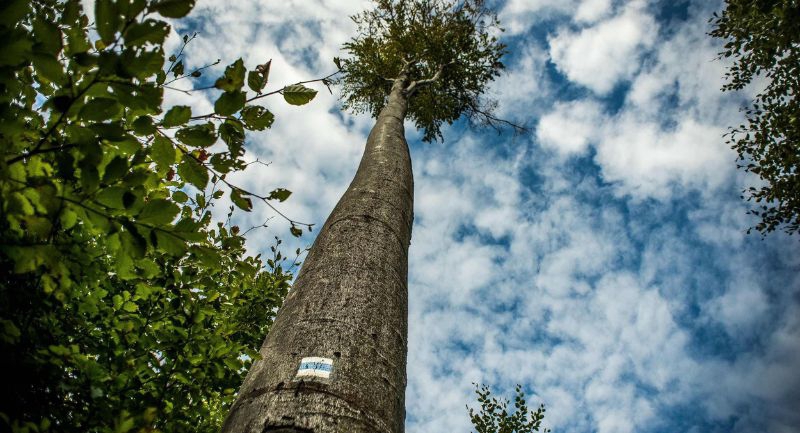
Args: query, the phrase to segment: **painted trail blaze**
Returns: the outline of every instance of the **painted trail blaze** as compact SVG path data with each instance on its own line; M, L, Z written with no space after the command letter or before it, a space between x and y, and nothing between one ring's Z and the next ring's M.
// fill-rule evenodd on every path
M325 378L329 378L332 371L333 360L328 358L314 357L307 357L302 359L296 376L312 376Z

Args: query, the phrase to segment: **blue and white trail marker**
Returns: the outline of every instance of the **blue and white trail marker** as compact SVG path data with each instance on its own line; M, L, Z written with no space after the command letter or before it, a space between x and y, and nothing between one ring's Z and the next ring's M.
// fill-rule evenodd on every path
M316 357L306 357L301 360L296 377L307 376L311 376L325 378L329 378L332 371L333 360L328 358Z

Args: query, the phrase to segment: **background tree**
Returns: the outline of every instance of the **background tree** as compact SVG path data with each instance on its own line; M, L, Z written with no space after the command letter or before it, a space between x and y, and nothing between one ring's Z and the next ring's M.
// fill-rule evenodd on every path
M481 409L477 412L468 406L467 408L470 419L475 429L475 433L531 433L540 429L546 409L542 403L535 411L528 409L524 393L520 385L515 387L514 408L513 412L508 409L509 400L491 397L491 392L488 386L484 385L479 387L476 383L476 389L477 399ZM541 432L548 433L549 429L543 428Z
M359 27L358 34L343 47L350 57L334 60L343 74L341 80L345 108L368 112L376 118L355 178L323 226L261 350L262 359L253 364L224 425L223 432L400 432L404 430L407 338L407 257L413 218L413 179L403 123L408 116L422 131L427 142L441 136L442 122L450 123L465 114L476 121L495 122L487 105L479 99L488 82L500 74L505 46L497 41L498 22L482 0L450 1L377 0L373 9L353 17ZM299 369L303 358L324 358L306 363Z
M726 0L726 7L720 15L715 13L711 21L714 27L710 34L727 42L719 56L733 58L734 62L726 74L728 83L723 86L724 91L741 90L759 76L765 79L766 86L746 110L746 123L731 129L728 142L737 150L743 169L758 175L764 182L763 186L745 189L747 199L758 204L749 212L762 218L755 228L764 234L782 227L789 233L796 233L800 228L800 100L800 24L800 3L794 0Z
M253 346L265 333L288 288L290 277L275 246L266 270L260 258L246 255L241 232L229 222L213 224L210 209L226 194L236 206L248 211L256 200L284 201L290 192L279 188L262 197L228 183L226 174L244 169L245 131L269 128L274 116L255 100L279 92L293 105L308 102L315 92L298 84L267 92L268 64L247 74L241 59L228 66L222 78L201 84L215 87L214 113L192 113L190 106L163 107L163 95L176 80L203 79L204 69L187 70L181 52L166 58L162 45L171 28L160 16L179 19L192 9L193 0L96 0L94 24L89 22L78 0L8 0L0 6L0 190L0 420L0 431L26 432L216 431L251 360L257 356ZM301 225L289 220L294 234ZM89 38L93 28L99 39Z

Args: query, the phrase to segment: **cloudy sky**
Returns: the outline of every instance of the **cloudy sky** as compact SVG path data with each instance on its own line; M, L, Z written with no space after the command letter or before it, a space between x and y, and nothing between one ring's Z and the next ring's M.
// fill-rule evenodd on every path
M474 402L472 382L489 384L497 394L510 396L515 383L521 383L533 404L547 404L546 424L556 432L795 432L800 426L800 258L796 253L800 237L746 235L745 230L754 223L738 195L755 180L735 169L735 154L722 139L727 127L742 120L739 108L749 95L719 93L726 64L714 58L721 44L706 37L708 17L722 4L703 0L510 0L496 4L509 48L507 71L487 92L499 101L499 115L531 127L529 135L468 130L462 122L444 130L444 142L424 145L411 125L406 128L415 170L416 217L410 255L410 315L406 430L413 433L470 432L465 404ZM187 50L189 64L199 66L221 58L224 65L242 56L249 68L272 58L272 86L321 77L335 70L332 59L355 29L348 17L370 5L363 0L200 1L189 19L175 24L178 31L200 31ZM372 119L343 113L336 98L320 85L318 98L305 107L288 106L279 97L264 103L277 115L273 129L249 137L249 158L272 162L270 166L254 165L236 181L262 193L280 186L295 192L281 210L297 219L321 225L354 174ZM269 229L252 232L249 245L254 252L266 250L273 236L289 237L286 223L274 217ZM213 95L169 93L169 104L192 104L197 112L210 112ZM267 209L257 209L239 222L255 226L272 216ZM309 235L289 246L311 244Z

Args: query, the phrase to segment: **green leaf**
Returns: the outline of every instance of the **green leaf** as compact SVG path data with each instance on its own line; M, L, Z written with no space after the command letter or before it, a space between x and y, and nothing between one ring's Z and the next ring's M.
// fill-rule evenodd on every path
M250 211L253 206L251 198L246 197L247 193L237 188L233 188L231 191L230 196L233 203L239 208L245 211Z
M156 229L155 234L157 242L157 247L174 256L181 256L186 252L187 248L186 242L175 235L171 233L167 233Z
M251 105L243 109L241 113L243 121L248 129L253 130L263 130L270 127L274 121L274 117L272 113L264 107L257 105Z
M27 37L26 32L22 31L20 32L7 32L4 36L4 38L11 38L1 42L0 48L1 46L3 55L0 58L0 66L8 65L15 66L25 62L31 54L33 42Z
M116 2L109 0L97 0L95 4L95 22L97 31L102 41L107 45L111 43L115 40L115 34L119 29L120 21L119 13Z
M141 201L139 195L131 191L126 191L123 195L122 199L125 209L129 209L135 205L137 201Z
M215 153L210 159L213 169L221 173L226 173L230 172L233 167L234 160L227 156L230 154L220 153ZM225 194L221 191L217 191L223 194Z
M117 117L122 108L116 100L109 98L99 97L92 99L81 108L79 115L82 119L90 121L98 121L109 120Z
M278 188L272 191L271 191L267 199L272 200L278 200L281 202L285 201L293 193L286 189L282 188Z
M77 222L78 217L76 213L67 207L61 214L60 217L61 225L63 229L69 229L73 227Z
M183 61L180 61L174 65L172 69L173 77L176 78L184 74L184 65Z
M178 126L184 124L190 120L191 116L191 108L188 106L174 106L166 113L162 122L162 126L167 127L171 127Z
M199 189L204 189L208 183L209 177L208 173L205 167L203 166L192 157L186 156L178 166L178 173L181 178L190 183Z
M148 116L140 116L133 122L132 126L134 133L141 136L150 135L156 132L156 130L152 117Z
M158 165L160 169L165 170L175 162L175 149L169 139L166 138L160 135L157 135L152 145L150 155L152 160Z
M0 4L0 24L10 27L12 27L16 24L18 20L22 19L28 11L29 0L6 0Z
M85 29L79 26L63 29L63 31L66 36L67 45L65 50L68 55L74 55L80 53L84 53L91 48Z
M262 75L256 71L248 71L247 83L249 88L254 91L260 94L266 83Z
M95 191L99 185L99 175L97 170L95 166L91 165L81 165L81 171L80 182L82 187L84 191L90 193Z
M172 200L178 203L184 203L188 201L188 196L184 191L180 190L177 190L172 193Z
M202 265L210 269L219 269L222 262L222 258L218 250L210 248L196 245L191 247L190 246L190 251L195 255Z
M131 77L135 77L141 80L148 78L160 72L164 62L164 54L161 46L151 50L143 50L131 48L126 48L121 57L120 61L120 65L125 74Z
M283 92L284 99L291 105L303 105L311 101L317 93L317 91L306 87L300 84L296 84L284 87Z
M215 85L216 88L223 90L227 92L240 91L244 83L246 69L241 58L227 67L223 76L216 80Z
M41 54L37 53L32 56L31 59L37 75L37 77L43 78L48 81L58 84L63 84L65 76L62 64L51 54Z
M117 155L112 161L107 164L105 168L105 172L103 178L103 183L108 184L112 183L121 178L128 172L128 159Z
M61 50L62 46L61 32L55 24L45 19L40 15L33 20L32 25L34 36L37 42L37 48L50 54L56 54Z
M224 116L228 116L233 114L240 110L244 106L246 98L244 92L238 91L234 91L230 92L223 92L214 104L215 113Z
M163 225L168 224L173 221L176 216L180 211L180 208L174 203L165 199L153 199L147 202L137 217L137 221L141 223L145 223L157 225Z
M96 201L106 207L114 209L125 209L123 197L127 189L120 186L111 186L100 190L95 197Z
M187 127L180 129L176 134L176 138L186 145L197 147L206 147L212 145L216 141L217 137L215 133L215 129L213 123L209 122L204 124Z
M232 155L238 155L238 150L242 148L245 139L244 126L241 122L235 119L228 119L219 126L219 135L228 146Z
M108 123L94 123L88 126L96 135L108 141L116 143L123 141L130 137L130 136L125 133L125 129L120 122L112 122ZM103 155L98 146L98 150L97 155L99 156Z
M151 9L165 17L172 18L181 18L187 15L191 11L195 4L195 0L161 0L151 5Z
M138 46L150 43L157 45L162 45L169 31L169 26L165 22L152 19L147 19L141 22L135 22L129 26L124 35L126 45L131 46Z
M125 225L128 230L122 231L120 235L121 245L124 251L132 258L139 258L143 257L146 251L147 243L145 239L139 233L135 226L131 224Z

